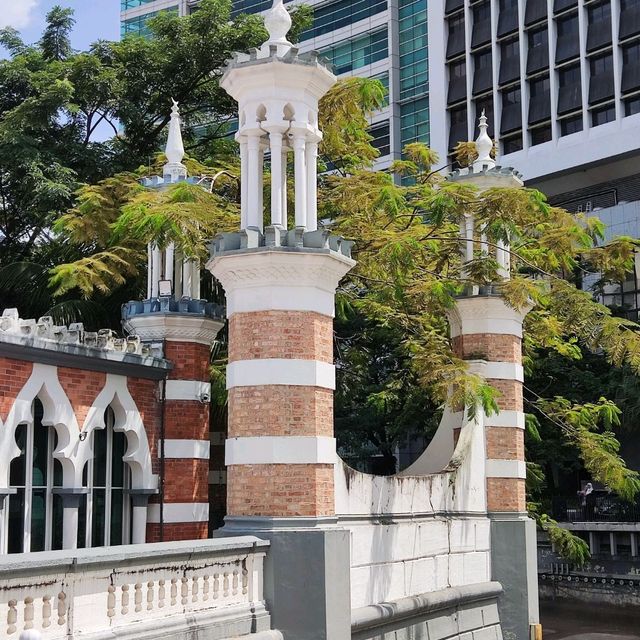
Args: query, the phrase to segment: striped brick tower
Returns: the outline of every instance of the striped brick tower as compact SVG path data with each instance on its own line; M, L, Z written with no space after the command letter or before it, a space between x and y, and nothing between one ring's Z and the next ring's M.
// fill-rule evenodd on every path
M451 336L454 350L458 356L468 361L470 371L478 374L499 391L498 414L484 417L486 455L485 459L487 510L491 520L492 578L502 583L504 591L500 604L503 629L517 638L534 638L539 630L536 542L535 523L527 516L525 487L526 473L524 434L522 345L523 321L529 309L516 310L508 306L499 293L499 285L480 288L471 286L466 295L460 297L449 316ZM473 184L482 190L494 187L522 187L523 183L513 170L496 167L489 154L493 145L487 134L486 117L480 117L480 136L476 142L479 157L472 168L453 173L449 179ZM473 219L468 214L461 224L464 262L473 259L474 250L494 255L500 267L500 277L509 279L510 263L508 247L501 244L494 247L483 242L482 235L475 232Z
M210 456L209 411L210 392L209 357L211 347L224 322L217 306L200 299L200 264L181 255L172 243L163 249L152 244L148 247L147 300L129 303L124 310L124 327L145 342L157 345L165 358L171 362L172 368L159 393L162 402L160 434L150 434L155 467L161 481L160 494L151 498L148 510L147 542L200 539L209 537L209 460ZM187 178L187 169L183 163L184 151L178 105L174 100L165 152L167 159L162 178L143 182L149 188L162 189ZM143 503L148 496L133 497Z
M239 102L239 141L242 167L242 197L240 233L223 234L215 240L209 268L226 291L229 329L227 475L227 515L222 535L254 534L272 541L268 557L273 582L265 586L265 595L274 614L273 623L287 638L343 640L350 636L349 551L348 532L336 528L334 485L336 447L333 435L333 394L335 383L332 342L335 292L339 281L353 266L349 243L317 229L316 159L321 133L318 129L318 100L335 83L335 75L314 55L301 57L285 37L292 23L281 0L276 0L264 19L271 38L259 49L248 55L237 54L230 63L220 84ZM263 226L262 175L265 152L271 157L270 224ZM294 159L295 227L288 230L286 174L288 154ZM318 596L301 603L298 595L310 584L318 585Z

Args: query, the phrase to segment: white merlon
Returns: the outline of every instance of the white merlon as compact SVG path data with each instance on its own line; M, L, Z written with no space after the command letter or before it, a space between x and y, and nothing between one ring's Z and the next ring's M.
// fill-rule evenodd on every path
M211 383L192 380L169 380L166 382L165 395L165 400L181 400L192 401L209 402L211 390Z
M519 460L489 459L486 462L486 478L493 478L526 479L526 465L525 461Z
M209 518L209 503L167 503L165 502L163 506L163 521L168 524L177 523L204 522L208 522ZM149 505L148 510L148 523L160 523L161 510L159 504L154 503Z
M225 451L225 465L270 464L336 464L336 439L331 437L277 436L261 436L259 437L244 437L227 439Z
M164 439L164 457L167 459L197 459L208 460L210 457L210 444L209 440L182 439Z
M488 380L496 379L503 380L512 380L520 382L524 382L524 372L522 364L507 362L498 362L479 360L468 361L469 372L479 375Z
M227 389L238 387L278 385L305 386L313 386L334 390L335 386L335 365L314 360L278 359L269 359L243 360L230 363L227 367Z
M525 415L523 411L501 410L498 414L494 414L490 416L485 416L484 421L484 427L506 427L524 429L525 427Z

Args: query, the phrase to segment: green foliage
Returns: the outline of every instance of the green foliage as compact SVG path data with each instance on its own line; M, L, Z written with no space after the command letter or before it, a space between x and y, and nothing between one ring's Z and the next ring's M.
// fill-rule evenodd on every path
M561 556L581 567L590 559L589 547L585 541L568 530L559 526L557 522L545 514L542 514L537 517L537 522L548 535L556 550Z

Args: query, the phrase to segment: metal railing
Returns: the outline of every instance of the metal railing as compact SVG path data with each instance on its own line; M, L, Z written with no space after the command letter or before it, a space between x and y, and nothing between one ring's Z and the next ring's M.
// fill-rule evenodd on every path
M640 522L640 500L633 502L628 502L612 495L595 495L591 494L583 502L582 498L555 498L553 502L553 519L562 522Z

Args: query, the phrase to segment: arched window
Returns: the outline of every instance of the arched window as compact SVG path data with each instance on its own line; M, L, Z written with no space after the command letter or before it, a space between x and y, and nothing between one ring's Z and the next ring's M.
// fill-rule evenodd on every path
M128 544L131 538L131 503L129 493L131 482L130 467L122 460L126 454L127 444L125 433L114 430L115 414L109 406L105 414L105 428L92 430L92 442L93 458L88 461L83 472L83 485L89 490L79 513L78 548Z
M10 467L10 487L16 492L9 497L7 549L9 553L17 553L49 550L62 548L63 509L61 496L55 494L54 487L62 487L62 467L60 462L52 457L57 445L57 434L54 427L42 425L43 407L41 402L35 399L32 410L34 419L30 424L19 424L14 435L21 454L12 460Z

